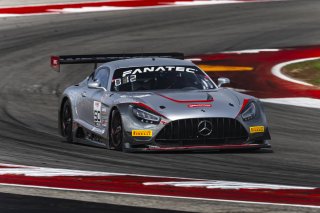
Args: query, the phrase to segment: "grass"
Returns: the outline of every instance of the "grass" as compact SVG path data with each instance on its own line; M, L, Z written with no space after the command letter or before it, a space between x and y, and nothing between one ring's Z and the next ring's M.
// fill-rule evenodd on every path
M320 59L316 59L316 60L309 61L291 64L284 67L283 67L281 71L285 74L295 79L298 79L316 86L320 86Z

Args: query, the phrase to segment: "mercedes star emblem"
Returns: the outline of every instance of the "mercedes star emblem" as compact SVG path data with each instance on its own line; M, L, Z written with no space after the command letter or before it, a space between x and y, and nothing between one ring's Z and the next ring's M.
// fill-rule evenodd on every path
M207 136L211 134L213 130L213 126L211 122L206 120L202 120L204 121L199 122L198 126L198 130L199 134L203 136Z

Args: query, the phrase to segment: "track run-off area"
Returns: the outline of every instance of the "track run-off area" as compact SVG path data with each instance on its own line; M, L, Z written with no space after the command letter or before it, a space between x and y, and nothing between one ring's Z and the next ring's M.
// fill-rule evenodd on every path
M56 189L62 194L67 191L78 192L110 193L116 195L149 196L148 201L160 196L167 202L174 198L186 199L190 206L205 201L204 213L212 209L211 202L223 209L217 202L232 201L256 210L274 204L275 208L292 207L296 211L317 211L320 204L320 169L319 88L289 79L281 73L281 66L294 61L320 57L320 35L319 22L316 18L320 9L320 2L315 1L298 1L108 1L63 3L51 0L50 4L36 4L32 1L24 6L9 3L0 7L0 146L0 187L23 187L45 189ZM49 60L50 55L74 54L121 53L126 52L183 52L216 80L220 76L231 78L231 88L263 99L270 126L273 151L234 151L191 153L124 153L67 143L58 135L57 120L59 95L68 86L80 81L92 72L93 66L65 66L61 73L50 71ZM234 202L227 210L238 207ZM183 208L171 207L175 210L187 210ZM199 211L190 207L189 211ZM136 205L143 206L143 201ZM310 208L299 208L306 205Z

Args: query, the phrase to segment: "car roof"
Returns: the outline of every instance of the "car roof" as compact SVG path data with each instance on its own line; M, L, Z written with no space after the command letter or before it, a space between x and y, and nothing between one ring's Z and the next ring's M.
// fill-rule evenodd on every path
M178 59L168 58L152 57L154 58L149 57L147 58L134 58L118 60L106 63L101 66L107 66L113 69L113 70L121 68L139 67L148 66L195 66L191 61Z

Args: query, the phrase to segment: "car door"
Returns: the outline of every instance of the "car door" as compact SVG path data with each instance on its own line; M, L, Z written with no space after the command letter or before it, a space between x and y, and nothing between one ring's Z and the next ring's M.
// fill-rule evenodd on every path
M87 114L91 117L86 118L88 119L88 123L93 126L98 128L103 127L104 118L103 120L102 118L104 112L101 111L105 111L102 102L103 97L109 92L106 91L108 87L108 83L110 71L108 67L103 67L97 69L92 80L95 82L99 82L100 84L101 89L90 89L89 87L87 99L88 108L90 109L90 113Z
M90 122L90 117L91 119L93 115L92 114L91 109L89 105L89 101L91 93L93 93L93 90L89 88L88 87L88 83L93 81L94 75L94 71L86 80L84 84L80 87L79 88L77 102L77 106L76 108L78 116L81 121L81 123L85 125L86 128L90 128L89 124Z

